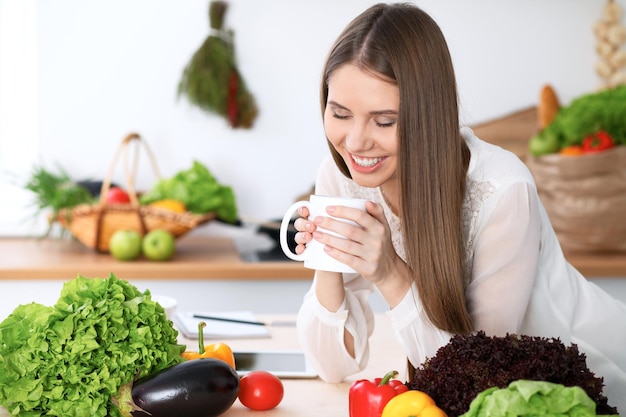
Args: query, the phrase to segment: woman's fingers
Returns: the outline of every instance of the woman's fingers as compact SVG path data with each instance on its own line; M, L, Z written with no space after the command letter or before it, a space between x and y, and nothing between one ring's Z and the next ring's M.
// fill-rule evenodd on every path
M307 207L305 206L301 206L303 207L298 208L297 212L300 217L305 218L305 219L309 217L310 213Z
M366 240L372 239L377 240L384 236L386 220L382 211L382 207L377 204L369 201L367 205L368 212L358 209L341 206L337 206L329 207L329 215L334 217L322 216L317 216L312 220L316 227L326 229L322 232L338 234L344 240L332 239L325 243L335 242L344 244L346 239L357 243L364 244Z
M302 254L306 248L306 246L302 244L297 244L295 248L295 253L298 255Z
M312 221L304 217L300 217L295 220L294 225L298 232L295 237L297 245L295 250L297 254L301 254L305 249L307 244L314 239L325 245L325 250L333 257L368 275L374 274L385 251L384 247L389 238L388 228L382 207L374 202L367 202L365 211L359 209L342 206L327 207L328 216L316 216ZM308 215L308 210L305 206L297 211L300 216Z
M382 206L369 201L366 206L367 212L361 210L337 206L331 210L333 216L340 217L354 221L357 225L329 217L319 216L313 219L318 229L311 235L314 239L325 245L325 250L334 258L349 265L359 272L363 277L375 279L387 269L384 261L391 247L390 234Z
M316 230L316 225L312 222L308 220L309 214L310 213L307 207L303 206L298 209L297 212L300 217L296 218L294 222L294 228L298 231L295 235L294 239L296 243L295 251L298 255L303 253L306 248L306 244L310 242L313 238L311 233Z

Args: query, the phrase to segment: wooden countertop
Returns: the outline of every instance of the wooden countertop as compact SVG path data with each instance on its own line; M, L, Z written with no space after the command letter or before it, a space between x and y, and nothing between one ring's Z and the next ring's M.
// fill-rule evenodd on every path
M0 239L0 280L21 279L71 279L79 273L86 276L107 276L110 272L134 279L196 279L200 280L225 279L277 280L286 279L312 279L313 271L304 268L300 262L287 261L267 262L246 262L241 259L231 239L220 237L189 236L178 239L176 256L169 262L154 262L143 260L128 262L117 261L107 254L98 253L73 240L67 239L52 239L4 238ZM626 253L570 253L565 256L587 278L601 277L626 278Z
M313 271L304 268L301 262L289 261L265 262L246 262L241 259L232 240L228 238L216 237L185 236L177 240L177 250L175 256L168 262L154 262L142 259L129 262L119 262L108 254L99 253L74 240L64 239L0 238L0 279L72 279L78 274L91 277L106 276L110 273L134 279L174 279L178 278L203 280L218 279L243 279L262 280L299 279L308 280L313 278Z
M587 278L626 278L626 252L618 253L567 253L566 251L565 256L571 264Z

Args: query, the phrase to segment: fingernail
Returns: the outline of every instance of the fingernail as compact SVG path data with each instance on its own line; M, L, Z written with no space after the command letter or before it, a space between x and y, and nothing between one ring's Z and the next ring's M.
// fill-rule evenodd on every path
M305 230L310 231L311 227L311 224L310 223L306 223L305 226Z
M314 231L312 235L314 239L320 239L324 236L323 235L322 233L318 231Z
M335 206L328 206L326 209L327 212L330 213L331 213L335 211Z

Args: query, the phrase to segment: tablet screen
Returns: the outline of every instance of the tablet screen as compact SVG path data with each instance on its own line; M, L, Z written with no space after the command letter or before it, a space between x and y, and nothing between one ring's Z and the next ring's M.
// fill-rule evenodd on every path
M311 369L306 360L303 352L299 351L234 351L236 370L242 375L251 371L260 370L270 372L279 377L315 377L316 373Z

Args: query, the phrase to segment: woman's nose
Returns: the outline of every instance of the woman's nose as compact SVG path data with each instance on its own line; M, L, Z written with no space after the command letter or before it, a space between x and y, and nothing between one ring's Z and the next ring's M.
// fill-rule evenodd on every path
M354 123L351 127L347 133L345 141L346 149L351 152L356 153L359 151L368 150L372 145L373 141L366 126L358 123Z

